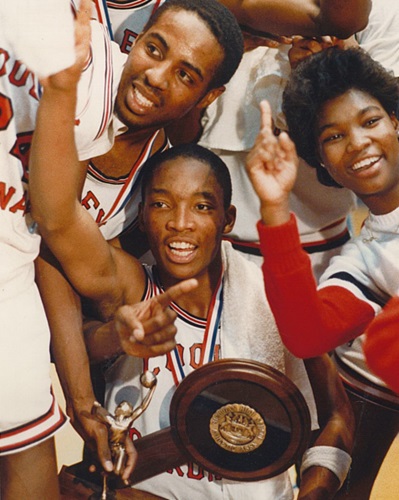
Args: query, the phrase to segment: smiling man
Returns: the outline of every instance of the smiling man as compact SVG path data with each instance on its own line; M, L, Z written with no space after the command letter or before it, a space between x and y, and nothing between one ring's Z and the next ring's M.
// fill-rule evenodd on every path
M80 170L75 171L77 186L83 186L81 202L87 213L97 222L105 238L110 239L120 234L128 225L133 231L129 239L133 247L140 248L140 239L133 230L138 228L138 205L140 201L140 189L141 169L147 158L156 152L168 148L169 144L163 127L196 107L202 108L208 105L219 95L239 64L243 51L242 35L236 20L229 10L215 0L170 0L155 13L138 39L127 58L117 50L116 55L98 24L92 26L91 64L82 73L79 84L75 117L75 134L80 159L91 158L82 162ZM73 422L86 441L95 443L103 466L108 470L112 469L105 426L87 417L95 400L89 374L89 365L84 344L80 300L65 278L53 256L46 252L37 261L37 279L52 332L52 351L67 403L67 410ZM66 185L68 178L61 168L59 178L51 180ZM97 119L101 121L101 128L92 133ZM111 90L117 83L118 87L115 96ZM58 162L62 159L54 154L53 162ZM109 67L112 54L115 67ZM103 51L99 56L97 48L101 46Z

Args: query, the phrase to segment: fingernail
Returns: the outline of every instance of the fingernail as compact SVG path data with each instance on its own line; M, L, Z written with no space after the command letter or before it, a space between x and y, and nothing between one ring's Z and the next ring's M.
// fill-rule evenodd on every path
M106 462L105 460L105 465L104 467L107 472L111 472L113 469L113 465L112 461L108 460Z

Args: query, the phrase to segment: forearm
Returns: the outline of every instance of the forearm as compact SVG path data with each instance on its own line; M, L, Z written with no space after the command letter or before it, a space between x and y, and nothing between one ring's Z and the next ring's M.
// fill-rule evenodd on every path
M95 320L86 320L84 323L84 331L85 341L89 357L91 364L100 363L120 354L124 352L120 343L119 337L116 331L114 321L110 321L106 323Z
M259 31L268 32L281 35L298 35L309 36L334 35L340 38L345 38L362 29L366 26L371 5L370 0L320 0L316 1L290 0L283 2L279 0L221 0L235 15L240 23Z
M48 253L45 258L39 257L36 262L36 278L45 308L51 331L51 348L56 368L69 409L84 408L89 412L95 399L91 383L89 363L84 341L81 310L79 298L52 260Z
M314 466L306 470L302 477L301 484L298 496L298 500L332 500L339 488L339 481L336 475L327 468L319 466Z
M315 454L314 464L302 471L300 491L298 498L302 499L323 500L333 498L338 490L346 475L354 440L355 421L353 411L336 369L331 359L328 355L306 360L305 364L315 397L320 428L310 450ZM325 450L327 450L327 461L326 459Z
M68 277L82 295L90 294L97 288L94 279L98 276L105 276L109 269L110 257L108 246L103 240L94 221L80 203L80 195L86 172L85 166L79 163L75 146L74 131L75 123L76 85L71 84L62 86L47 81L40 101L30 155L30 167L29 187L32 215L39 226L40 232L47 244L61 264ZM94 251L98 258L93 260Z
M76 89L54 89L51 85L47 85L40 103L30 156L30 193L32 208L32 214L46 243L61 264L68 278L81 295L94 299L112 297L116 288L116 269L110 247L102 236L94 220L80 203L81 190L86 172L85 166L78 162L74 139L74 130Z
M71 224L80 208L78 193L84 178L85 170L80 167L75 149L74 134L74 128L76 97L76 90L55 90L50 87L45 89L40 102L30 156L30 192L33 216L43 230L58 230Z
M258 226L262 253L264 257L263 270L266 294L278 326L283 342L292 353L299 357L313 357L324 353L354 338L361 333L374 316L374 311L370 305L360 300L347 290L337 286L330 286L318 291L312 272L310 260L302 249L295 221L293 217L288 224L275 227L266 227L261 222Z
M316 24L318 27L318 35L333 35L343 39L347 38L353 34L365 28L368 22L368 18L371 8L371 0L320 0L320 12L316 19Z

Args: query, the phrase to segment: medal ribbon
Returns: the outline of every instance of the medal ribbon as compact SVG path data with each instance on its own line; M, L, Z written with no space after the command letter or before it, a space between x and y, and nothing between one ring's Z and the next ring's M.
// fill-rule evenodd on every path
M207 317L207 322L201 351L201 355L199 365L201 366L209 362L213 361L216 341L217 337L223 305L223 271L220 275L217 285L212 297ZM171 368L174 381L177 386L185 377L185 373L183 367L183 363L177 347L175 347L172 352L167 353Z

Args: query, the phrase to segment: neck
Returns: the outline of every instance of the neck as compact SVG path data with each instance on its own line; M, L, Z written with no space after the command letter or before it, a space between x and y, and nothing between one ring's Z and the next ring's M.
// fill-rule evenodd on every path
M383 215L391 212L399 207L399 185L389 191L388 191L374 195L357 195L374 215Z
M137 132L128 131L116 137L112 149L105 154L93 159L94 165L105 175L116 178L128 175L140 156L143 149L149 140L157 129L146 129L145 131L141 130ZM164 141L164 133L161 132L157 137L153 147L153 152L157 151L162 145Z
M194 316L201 318L207 318L208 313L213 295L215 293L219 280L222 269L221 261L220 265L216 266L210 271L210 267L204 275L195 277L198 281L199 284L197 288L192 291L181 296L176 300L176 304L180 307ZM181 280L173 280L173 283L166 280L168 284L164 285L166 289ZM163 284L166 282L161 278Z
M128 128L128 130L122 134L118 136L116 136L115 141L119 140L127 142L131 144L140 144L146 142L155 132L162 127L153 127L151 128L140 128L136 129L132 128Z

